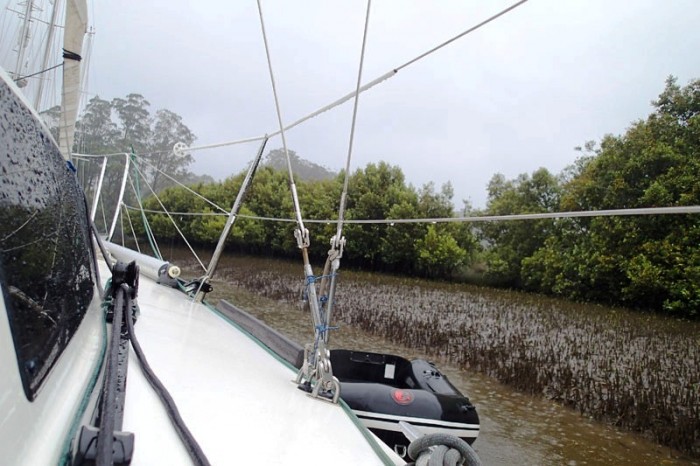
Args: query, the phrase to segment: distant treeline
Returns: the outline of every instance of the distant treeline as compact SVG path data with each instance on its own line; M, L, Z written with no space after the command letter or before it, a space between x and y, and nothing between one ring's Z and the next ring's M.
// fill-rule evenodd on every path
M700 215L679 215L585 218L484 223L390 224L348 224L343 232L349 241L342 262L369 269L447 279L461 279L587 301L646 309L696 319L700 309ZM467 207L456 213L452 203L453 190L449 182L438 191L432 183L418 189L406 184L401 168L380 162L355 171L350 178L347 219L435 218L462 215L494 215L670 206L700 205L700 79L681 88L671 76L647 119L633 122L625 134L605 136L600 143L587 142L575 164L556 176L543 168L510 180L497 173L489 182L487 207L477 212ZM241 217L227 240L228 246L254 253L290 256L298 253L292 223L255 220ZM241 214L247 216L294 218L286 173L264 166L257 174ZM331 180L296 182L305 219L336 219L343 178L342 173ZM179 227L189 240L202 244L216 244L226 217L175 215ZM162 192L160 199L169 211L211 213L216 209L182 188L172 187ZM228 210L243 180L243 172L219 183L193 185L194 190ZM325 257L335 225L307 223L312 239L312 254L317 260ZM156 237L179 237L167 216L153 212L147 216ZM162 210L154 197L143 202L147 209Z

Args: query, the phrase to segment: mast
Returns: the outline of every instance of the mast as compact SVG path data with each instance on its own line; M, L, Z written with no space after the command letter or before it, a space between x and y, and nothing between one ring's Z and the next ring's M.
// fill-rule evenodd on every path
M70 160L74 137L75 125L77 118L80 96L80 65L83 41L84 36L87 31L87 7L86 0L67 0L66 11L63 53L64 60L63 73L63 83L61 113L59 128L59 145L61 152L66 160Z
M15 73L13 78L19 87L24 87L24 84L19 81L22 75L22 71L25 53L28 45L29 27L31 20L31 13L33 9L33 0L26 0L24 18L19 38L18 49L18 55L15 69Z
M56 20L58 12L60 8L60 0L55 0L53 5L51 17L49 25L48 36L45 46L41 70L46 70L49 66L49 62L53 48L53 40L56 26ZM40 109L42 95L45 82L45 78L40 78L34 103L34 107L39 113Z

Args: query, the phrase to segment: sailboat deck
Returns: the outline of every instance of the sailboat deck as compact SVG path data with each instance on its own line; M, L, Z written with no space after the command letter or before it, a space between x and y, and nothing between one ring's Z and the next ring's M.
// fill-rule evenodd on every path
M139 287L138 303L140 312L134 329L149 363L177 403L180 413L212 464L279 464L302 458L308 463L325 462L336 464L383 464L375 450L388 450L373 439L369 440L344 407L312 399L292 384L295 372L250 337L207 306L184 299L184 295L176 290L159 285L142 275ZM177 436L163 406L143 375L133 349L130 350L123 430L135 433L134 465L170 464L191 464L184 447Z

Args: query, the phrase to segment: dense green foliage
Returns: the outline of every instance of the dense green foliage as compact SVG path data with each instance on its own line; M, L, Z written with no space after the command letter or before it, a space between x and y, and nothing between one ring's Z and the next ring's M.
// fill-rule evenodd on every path
M666 215L657 216L603 217L492 224L481 229L482 237L493 245L486 257L491 278L502 284L582 300L603 302L655 310L686 317L698 317L700 310L700 219L697 215ZM588 153L557 179L541 168L531 176L523 175L511 182L496 174L489 186L488 214L591 210L692 205L700 205L700 81L696 80L681 89L674 78L669 78L663 92L653 104L656 109L647 119L635 122L623 136L605 136L599 146L587 144Z
M347 224L344 231L348 242L343 261L369 269L440 278L477 278L480 282L570 298L647 309L693 318L700 318L700 218L693 214L493 222L476 224L445 223ZM700 81L696 80L681 88L671 76L648 118L633 123L623 136L606 135L599 144L587 142L580 158L560 174L551 174L545 167L509 180L497 173L489 183L487 207L478 214L496 215L669 206L700 205ZM152 120L147 110L148 102L136 93L110 103L94 97L81 121L81 141L100 153L130 142L137 151L151 151L145 161L166 171L184 174L190 159L176 159L166 151L182 133L193 138L176 114L160 110ZM350 178L346 219L396 219L454 217L452 186L448 183L438 191L431 182L419 189L408 185L400 168L380 162L355 171ZM280 150L273 150L259 171L227 244L242 251L289 256L296 254L295 223L265 221L249 217L294 218L285 164ZM175 215L179 228L191 242L214 245L244 176L243 172L220 183L194 184L194 189L223 208L219 210L182 188L171 187L162 192L162 207L155 198L145 200L145 208L187 213L202 212L222 215ZM300 203L312 241L311 254L317 259L324 258L336 225L310 221L336 219L344 174L333 175L291 153L294 173L309 173L296 179ZM180 237L169 218L154 212L148 218L157 236ZM138 166L148 185L157 185L166 181L144 163Z
M492 282L512 287L521 287L523 283L520 270L520 263L539 249L547 238L553 234L553 220L529 220L529 221L485 223L480 228L483 237L490 246L485 255L488 264L487 277ZM561 188L557 179L542 167L530 176L523 174L514 180L506 181L502 174L494 175L488 186L488 202L486 211L488 215L527 214L557 211L559 202Z
M440 278L449 277L462 268L476 248L476 241L467 224L438 224L434 225L412 224L347 224L344 233L348 241L343 258L344 262L359 265L374 270L397 271ZM448 183L437 193L431 183L418 190L407 184L400 169L381 162L356 171L350 177L346 218L370 219L444 217L452 216L452 188ZM266 221L248 218L248 216L291 219L294 215L286 172L262 166L258 172L245 200L245 207L226 241L228 245L244 251L289 256L298 252L294 235L295 223ZM335 179L318 181L297 181L297 188L304 218L311 237L311 254L317 259L325 258L330 238L335 234L336 225L332 222L315 223L310 220L336 220L344 176L341 172ZM174 215L179 228L189 240L202 244L215 244L224 225L224 216L203 215L194 216ZM194 194L182 188L168 188L158 197L170 212L198 212L211 213L218 211ZM194 185L193 190L228 210L240 188L245 174L241 173L219 183ZM147 217L156 237L178 238L178 233L166 215L151 212ZM144 201L144 208L161 211L162 207L154 197Z

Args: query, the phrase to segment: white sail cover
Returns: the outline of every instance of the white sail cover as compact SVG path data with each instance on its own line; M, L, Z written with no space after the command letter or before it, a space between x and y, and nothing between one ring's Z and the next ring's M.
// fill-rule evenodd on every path
M70 160L74 137L75 126L80 98L81 85L80 80L80 60L84 36L87 30L88 17L86 0L68 0L66 6L66 12L64 36L64 47L63 84L60 122L59 127L59 145L61 152L66 160Z

